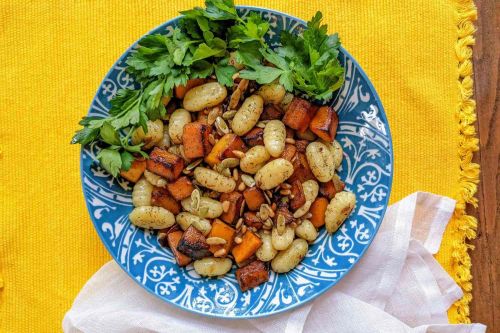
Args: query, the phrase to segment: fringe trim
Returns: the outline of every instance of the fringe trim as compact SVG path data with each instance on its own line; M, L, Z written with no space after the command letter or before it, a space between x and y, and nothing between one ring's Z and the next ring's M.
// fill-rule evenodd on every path
M474 37L475 28L473 23L477 18L477 12L473 0L451 0L456 12L457 40L455 46L455 50L458 63L458 82L460 93L460 99L456 114L460 133L459 151L460 163L460 176L459 180L460 190L456 195L457 205L454 213L456 242L452 247L452 258L455 268L454 278L464 292L463 298L456 302L450 310L456 313L455 319L460 323L470 323L469 313L469 304L472 298L472 288L471 261L468 251L474 247L466 242L476 238L477 218L466 214L466 207L467 203L477 208L478 199L473 196L476 194L479 181L480 167L477 163L472 163L473 153L479 150L479 143L474 125L476 118L475 108L476 104L472 98L473 94L473 79L472 46L475 42Z

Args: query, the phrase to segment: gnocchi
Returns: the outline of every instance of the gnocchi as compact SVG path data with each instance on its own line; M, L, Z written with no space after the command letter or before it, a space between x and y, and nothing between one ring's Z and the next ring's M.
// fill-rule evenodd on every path
M327 182L331 180L333 176L335 168L333 155L331 153L330 149L323 143L317 141L309 144L306 148L306 157L312 172L317 179L321 182Z
M193 112L201 111L201 110L215 106L223 102L227 95L227 91L226 87L217 82L209 82L196 87L192 88L188 90L184 97L183 103L183 107L187 110Z
M169 133L169 125L167 124L165 125L164 123L163 130L163 135L162 139L158 142L157 141L156 146L164 149L168 149L170 147L171 143L171 141Z
M264 190L268 190L273 188L279 185L287 180L293 173L294 169L292 164L288 161L282 158L277 158L277 159L270 161L257 171L255 178L256 186Z
M262 261L265 262L271 261L277 254L278 250L273 247L272 242L272 236L269 234L262 232L261 231L260 236L262 243L261 247L257 250L256 255L257 258Z
M256 125L259 120L259 118L263 111L264 102L261 96L255 94L245 99L245 100L238 111L236 113L231 123L231 128L235 134L241 136L247 133Z
M182 142L183 129L186 124L191 122L191 114L184 109L177 109L171 114L169 123L168 132L170 138L173 144L181 144Z
M279 252L275 258L271 262L271 266L274 271L278 273L284 273L288 272L297 266L300 262L306 255L308 250L308 243L303 239L295 239L292 243L286 250Z
M216 218L220 216L223 212L223 208L221 202L218 201L211 198L205 197L201 197L199 200L199 206L198 208L193 205L193 201L191 197L189 197L181 201L181 204L184 210L200 217L212 219L210 218Z
M141 126L135 129L131 136L131 140L132 144L136 145L140 143L144 143L143 149L148 149L153 147L153 146L162 140L163 136L163 123L161 119L158 119L154 121L147 120L147 132L146 134Z
M272 229L271 239L273 248L277 250L284 250L288 248L292 243L294 239L295 234L294 229L289 226L286 226L285 231L280 235L277 228L276 227Z
M194 178L200 185L205 187L211 190L223 193L228 193L233 191L236 187L236 183L234 179L229 177L224 176L214 170L203 167L196 167L194 170Z
M134 207L149 206L151 205L151 198L153 189L153 185L150 183L143 177L134 185L132 195L132 202Z
M147 181L154 186L159 187L166 187L166 186L168 183L168 181L164 178L156 174L149 171L150 170L145 170L144 172L144 176Z
M201 259L195 261L193 265L196 272L201 276L213 277L220 276L224 275L231 270L232 264L231 259L225 258L221 258L209 257Z
M275 157L279 157L283 152L285 147L286 129L284 124L279 120L270 120L266 125L264 129L263 135L263 139L265 147L271 156Z
M274 83L269 83L271 84L266 84L261 86L257 92L257 94L261 96L266 104L280 104L283 100L285 96L286 92L285 88L282 85Z
M354 193L343 191L336 194L331 200L326 210L325 215L325 224L327 232L331 233L335 232L350 214L354 208L356 203L356 199Z
M192 225L204 235L208 235L211 230L211 225L209 220L187 212L182 212L176 215L176 221L183 230L186 230Z
M240 160L240 166L241 170L247 173L251 174L255 174L258 170L262 168L266 162L270 159L269 153L263 145L257 145L248 150Z
M173 214L169 211L163 207L151 206L141 206L133 209L129 216L130 221L135 225L142 228L157 229L162 229L167 228L171 226L175 223L175 218Z
M318 232L310 220L303 220L295 229L295 234L299 237L309 242L313 242L317 237L318 236Z

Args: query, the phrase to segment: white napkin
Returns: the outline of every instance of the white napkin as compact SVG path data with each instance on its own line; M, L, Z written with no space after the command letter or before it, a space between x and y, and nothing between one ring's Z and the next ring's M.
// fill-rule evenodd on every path
M319 298L297 309L273 316L249 320L227 320L211 318L190 313L172 306L149 294L124 273L114 261L107 263L89 280L75 300L72 307L66 314L63 321L63 328L66 333L81 332L89 333L96 332L201 332L205 333L238 332L292 333L299 332L348 332L477 333L485 332L487 328L483 324L460 325L448 325L447 310L451 304L462 296L461 289L432 256L438 250L444 230L454 210L455 201L449 198L421 192L417 192L390 206L387 211L383 222L372 244L360 261L341 282Z

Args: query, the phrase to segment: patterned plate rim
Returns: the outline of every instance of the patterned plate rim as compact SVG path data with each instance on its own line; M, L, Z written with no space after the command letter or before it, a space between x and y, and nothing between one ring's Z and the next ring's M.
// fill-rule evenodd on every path
M90 213L91 209L88 196L85 190L84 180L84 147L82 146L80 150L80 174L82 189L87 210L89 213L94 227L98 235L108 252L121 269L136 283L144 290L150 294L158 298L164 302L190 313L215 318L219 318L229 320L235 320L259 318L266 317L293 310L308 303L312 300L322 295L333 287L352 270L370 246L378 231L385 215L388 205L390 194L392 189L394 170L394 154L392 141L392 137L385 110L378 94L369 78L357 61L342 45L341 52L351 60L354 66L366 82L375 100L380 107L380 112L386 120L387 125L387 137L389 141L390 153L391 173L389 178L388 191L388 195L385 200L385 204L380 216L381 222L375 227L373 236L362 250L357 258L345 272L342 277L332 282L329 286L305 299L288 307L271 312L242 317L240 316L228 317L223 314L206 313L193 310L163 298L152 290L147 288L134 278L128 270L122 265L109 246L99 229L94 218ZM166 25L182 16L178 16L164 22L150 30L140 37L132 44L122 54L113 64L100 83L90 105L89 112L92 110L92 106L98 97L98 94L107 77L113 72L115 65L125 59L138 42L162 26ZM299 23L306 25L306 21L291 15L272 9L257 6L237 5L236 9L264 11L296 21Z

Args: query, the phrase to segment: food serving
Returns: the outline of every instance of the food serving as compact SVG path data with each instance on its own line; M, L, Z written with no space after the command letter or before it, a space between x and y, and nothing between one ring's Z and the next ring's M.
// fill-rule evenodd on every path
M263 39L270 25L258 15L239 16L231 1L206 1L206 7L186 11L171 36L156 34L140 40L137 50L127 59L128 71L136 77L141 86L120 90L111 102L109 116L104 118L86 117L79 123L84 126L74 137L73 142L85 145L97 141L102 148L98 157L101 166L115 177L120 176L135 184L132 193L134 208L128 218L138 227L158 230L159 243L171 249L179 266L192 264L199 275L211 277L225 275L237 263L236 277L243 292L267 281L270 268L277 273L287 273L298 265L324 225L329 233L335 232L352 211L356 203L355 194L345 191L343 183L336 173L343 159L342 147L335 140L338 122L337 113L328 103L334 91L342 86L344 71L338 60L340 43L337 35L328 35L326 26L321 24L321 12L315 15L300 36L282 32L280 46L273 50Z

